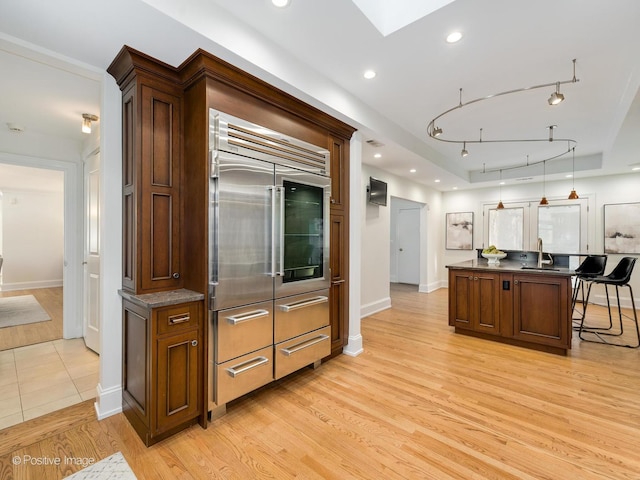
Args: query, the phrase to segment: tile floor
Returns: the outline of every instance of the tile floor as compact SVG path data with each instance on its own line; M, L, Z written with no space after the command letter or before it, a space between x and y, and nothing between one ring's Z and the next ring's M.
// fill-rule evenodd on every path
M84 340L80 339L58 340L8 350L0 351L0 430L19 423L95 397L99 371L99 356L85 347Z

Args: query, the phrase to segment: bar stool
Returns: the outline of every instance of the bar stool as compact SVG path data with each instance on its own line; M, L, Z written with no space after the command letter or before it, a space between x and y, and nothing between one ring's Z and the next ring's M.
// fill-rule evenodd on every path
M588 255L585 259L575 270L576 278L576 284L573 291L572 298L572 313L576 310L577 299L579 293L581 296L582 312L577 312L581 317L571 319L575 322L581 321L583 319L586 312L587 304L585 297L585 283L588 283L592 278L603 275L606 267L607 259L607 255ZM575 325L574 329L579 329L579 326Z
M589 287L587 291L587 303L591 289L594 284L601 284L605 286L610 327L600 327L584 326L585 317L583 315L579 329L579 339L589 342L606 344L631 348L638 348L640 345L640 332L634 298L632 289L629 283L636 260L636 258L630 257L623 257L611 273L605 276L597 276L590 279ZM636 344L621 344L608 342L605 337L618 337L622 336L624 332L622 320L623 316L619 298L619 287L628 287L632 304L633 318L623 315L635 323ZM619 317L619 332L613 331L613 327L608 289L609 284L615 286ZM583 333L593 334L597 340L583 337Z

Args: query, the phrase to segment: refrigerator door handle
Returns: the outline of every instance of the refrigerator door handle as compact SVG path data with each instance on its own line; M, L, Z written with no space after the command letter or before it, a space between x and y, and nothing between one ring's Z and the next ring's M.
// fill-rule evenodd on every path
M290 312L290 311L319 304L328 302L328 296L317 296L312 298L294 302L289 304L284 304L279 306L279 309L284 312Z
M277 252L278 267L276 273L277 276L284 277L285 273L284 268L284 248L285 226L284 210L285 204L285 188L282 186L275 187L276 193L276 198L279 198L278 207L279 231L277 247L278 253Z
M271 225L270 252L270 265L268 275L271 277L276 277L276 221L277 217L276 212L276 187L271 185L266 188L270 192L271 200Z

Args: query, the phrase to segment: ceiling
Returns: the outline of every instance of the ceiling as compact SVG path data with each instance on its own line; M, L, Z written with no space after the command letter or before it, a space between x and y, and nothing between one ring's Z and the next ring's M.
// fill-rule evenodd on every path
M505 0L473 0L437 1L437 9L384 36L360 8L367 0L293 0L287 8L276 9L269 0L113 0L106 2L25 0L2 6L0 18L0 88L11 95L0 95L0 127L14 121L42 134L80 137L80 113L96 113L99 106L99 77L124 43L175 66L200 47L356 126L363 136L363 162L442 190L476 188L494 184L501 169L505 179L526 177L539 182L543 171L540 165L526 169L510 169L567 151L566 142L524 142L497 144L486 140L548 138L548 125L556 125L554 137L576 140L575 163L570 154L546 163L547 180L563 178L575 168L577 177L628 173L640 150L640 30L640 3L636 0L539 0L532 2ZM577 82L560 86L566 100L553 108L546 103L554 86L495 97L455 110L437 121L446 138L478 140L481 128L484 143L467 143L468 157L461 158L461 144L440 142L428 137L427 125L435 116L462 103L507 91L572 79L575 57ZM457 44L447 44L444 37L455 28L464 34ZM366 68L378 72L374 80L363 79ZM391 9L399 2L371 2ZM424 0L404 0L407 5L425 4ZM37 45L38 54L28 53L24 48ZM375 140L381 147L370 146L366 140Z

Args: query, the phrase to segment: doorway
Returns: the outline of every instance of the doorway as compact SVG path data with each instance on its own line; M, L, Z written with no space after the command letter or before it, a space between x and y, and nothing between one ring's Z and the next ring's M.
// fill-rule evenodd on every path
M421 244L421 217L424 204L400 198L391 197L390 240L390 282L395 283L400 283L419 286L421 282L420 266L421 262L420 248Z

